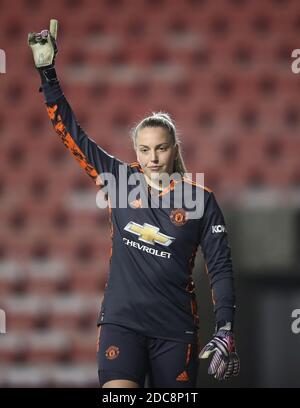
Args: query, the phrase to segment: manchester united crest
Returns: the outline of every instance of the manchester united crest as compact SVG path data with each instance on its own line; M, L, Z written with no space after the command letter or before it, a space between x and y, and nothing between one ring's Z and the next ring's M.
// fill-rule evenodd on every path
M119 348L115 346L111 345L113 346L111 346L106 350L105 354L107 359L112 360L118 357L119 353Z
M170 218L173 224L177 225L175 226L180 226L184 225L187 221L187 215L185 210L181 208L182 209L176 209L172 210L170 214Z

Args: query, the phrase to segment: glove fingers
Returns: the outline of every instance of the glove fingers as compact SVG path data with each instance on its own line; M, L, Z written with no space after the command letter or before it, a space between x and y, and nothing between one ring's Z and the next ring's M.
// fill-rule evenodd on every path
M228 363L228 365L226 371L224 375L225 380L226 379L230 378L233 374L234 368L234 362L231 358Z
M57 20L52 19L50 22L50 30L42 30L41 32L37 33L32 32L28 34L28 45L31 47L36 68L40 68L54 66L55 57L57 53L57 48L55 40L57 36Z
M225 374L225 378L227 379L231 377L232 375L236 376L239 374L240 364L239 358L237 354L236 353L232 353L229 360L228 367Z
M220 366L223 359L222 360L222 356L218 350L216 350L214 354L208 369L208 373L209 375L213 375L216 373Z
M221 358L221 361L214 377L218 380L222 380L225 379L225 375L228 365L228 360L226 360L223 358Z
M50 22L50 33L51 35L54 39L55 41L57 38L58 22L59 21L55 19L51 19Z
M215 379L219 380L223 380L229 378L233 375L235 376L239 374L240 364L238 355L235 350L234 338L232 332L225 330L219 330L214 336L212 340L202 349L199 355L199 358L208 358L212 354L213 354L211 362L208 369L208 374L213 375Z
M235 352L233 358L233 375L236 376L239 374L240 368L240 361L238 356Z
M32 32L28 33L28 43L29 45L33 45L36 44L36 33Z

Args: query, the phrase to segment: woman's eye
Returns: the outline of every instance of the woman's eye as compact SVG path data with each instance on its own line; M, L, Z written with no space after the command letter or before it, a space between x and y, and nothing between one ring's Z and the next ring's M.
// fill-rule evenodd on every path
M158 150L163 151L167 150L167 148L166 147L162 147Z

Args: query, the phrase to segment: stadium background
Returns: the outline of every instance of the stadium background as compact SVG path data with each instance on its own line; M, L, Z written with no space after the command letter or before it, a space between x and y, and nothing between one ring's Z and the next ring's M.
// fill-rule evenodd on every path
M71 0L57 1L35 0L0 0L0 48L6 52L7 73L0 75L0 188L1 210L0 261L0 308L6 311L8 333L0 335L0 386L72 386L97 386L95 358L95 322L107 274L110 240L107 211L97 209L95 201L96 188L59 141L48 120L42 95L38 92L39 78L34 69L31 51L27 46L27 32L47 28L51 17L59 20L57 68L64 91L80 122L89 135L108 152L125 161L136 160L128 134L134 123L153 111L163 109L173 116L181 133L184 157L190 172L205 172L206 185L213 189L225 213L231 240L238 298L236 334L242 365L240 376L226 383L218 383L207 375L207 361L200 364L199 387L300 387L300 336L291 332L292 310L300 307L299 271L300 123L299 95L300 78L291 71L291 51L300 47L300 3L296 0L100 0ZM213 329L213 315L208 284L199 253L194 272L197 285L202 344L208 342Z

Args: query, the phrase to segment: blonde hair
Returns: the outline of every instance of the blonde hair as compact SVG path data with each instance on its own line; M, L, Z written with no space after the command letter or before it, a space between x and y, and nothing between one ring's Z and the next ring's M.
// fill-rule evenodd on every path
M185 164L182 155L181 146L181 142L179 139L174 122L171 118L169 114L165 112L160 111L158 112L153 112L151 116L145 118L137 125L131 130L131 136L135 149L136 147L136 141L139 131L147 127L161 127L167 130L171 138L174 145L177 143L178 145L178 152L174 162L173 172L179 173L183 176L187 172Z

